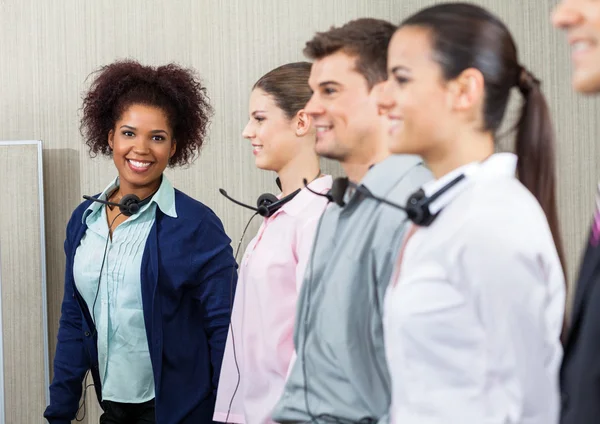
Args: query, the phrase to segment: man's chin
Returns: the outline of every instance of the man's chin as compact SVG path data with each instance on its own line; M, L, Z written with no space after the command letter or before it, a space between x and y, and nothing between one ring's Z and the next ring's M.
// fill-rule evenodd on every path
M321 157L332 160L339 160L339 154L336 154L335 143L328 140L329 141L317 141L315 147L315 151L318 156Z
M600 70L594 72L583 70L575 70L572 79L572 84L574 89L580 93L589 95L592 94L596 94L600 93Z
M340 154L332 150L328 150L322 149L324 150L316 150L316 152L319 157L331 160L337 161L341 161L342 157Z

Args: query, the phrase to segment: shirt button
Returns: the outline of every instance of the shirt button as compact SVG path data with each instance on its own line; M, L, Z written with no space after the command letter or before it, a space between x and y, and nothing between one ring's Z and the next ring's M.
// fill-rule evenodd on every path
M90 336L90 332L88 331L86 331L85 334L86 337L89 337Z

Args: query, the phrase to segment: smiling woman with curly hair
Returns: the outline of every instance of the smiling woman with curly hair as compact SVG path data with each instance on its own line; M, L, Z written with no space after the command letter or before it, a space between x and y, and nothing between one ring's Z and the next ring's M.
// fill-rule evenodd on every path
M236 266L228 238L218 217L207 207L175 189L163 174L165 168L189 164L203 146L212 111L204 88L191 71L173 64L157 67L144 66L134 61L121 61L101 68L84 99L81 131L93 157L99 154L112 157L118 176L94 199L88 199L75 210L68 224L65 250L67 262L64 295L54 366L54 379L50 387L51 401L44 415L50 423L66 424L76 417L86 373L90 370L104 413L99 421L104 424L130 423L193 424L211 421L217 384L229 322L229 299Z
M92 153L96 154L111 155L111 148L108 137L118 119L129 106L137 104L158 108L169 122L177 147L169 160L169 166L183 165L188 164L195 154L203 145L212 112L204 87L195 78L192 72L173 64L152 68L133 61L124 61L111 64L100 69L97 77L84 100L81 131Z

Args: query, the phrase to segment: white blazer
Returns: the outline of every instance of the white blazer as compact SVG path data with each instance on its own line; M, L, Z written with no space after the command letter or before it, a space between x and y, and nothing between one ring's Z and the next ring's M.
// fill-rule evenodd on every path
M384 324L387 357L392 381L392 421L399 424L553 424L559 421L559 369L562 357L560 338L565 302L565 283L559 259L545 215L533 195L515 178L516 155L504 153L494 155L482 163L468 165L424 187L428 194L462 172L469 174L465 188L453 198L429 227L418 228L405 243L397 275L388 288L385 301Z

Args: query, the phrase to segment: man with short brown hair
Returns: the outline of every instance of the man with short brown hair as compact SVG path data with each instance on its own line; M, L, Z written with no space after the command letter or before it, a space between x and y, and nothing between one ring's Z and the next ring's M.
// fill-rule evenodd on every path
M319 221L311 259L308 264L298 302L294 337L297 358L290 372L285 390L273 414L274 420L283 423L364 423L387 422L391 390L384 349L382 321L383 299L406 227L406 213L365 195L363 190L348 189L342 192L344 206L332 203ZM314 60L309 81L313 95L304 110L312 116L317 132L316 153L339 162L350 180L376 196L404 206L409 196L432 177L418 156L390 156L387 144L387 122L378 114L377 92L386 78L387 47L396 28L390 23L375 19L359 19L318 34L306 44L305 55Z

